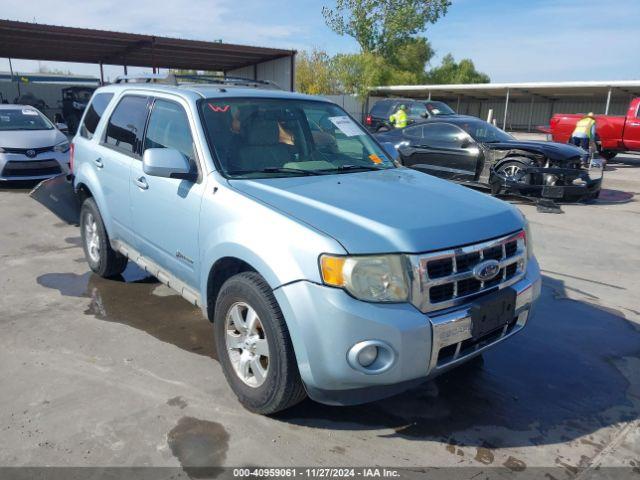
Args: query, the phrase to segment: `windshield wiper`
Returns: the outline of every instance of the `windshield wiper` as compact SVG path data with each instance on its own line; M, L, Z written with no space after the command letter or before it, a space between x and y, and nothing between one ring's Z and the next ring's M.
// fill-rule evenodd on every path
M254 173L298 173L304 175L320 175L314 171L302 169L293 168L285 167L266 167L268 168L259 169L233 170L225 172L230 175L238 175Z
M323 172L342 171L364 170L368 171L381 170L385 170L386 168L382 168L369 165L358 165L348 164L329 169L322 169L317 171Z

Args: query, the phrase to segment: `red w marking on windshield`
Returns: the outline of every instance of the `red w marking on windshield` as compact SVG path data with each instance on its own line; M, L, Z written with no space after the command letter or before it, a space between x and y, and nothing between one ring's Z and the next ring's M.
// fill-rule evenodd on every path
M223 107L210 104L209 102L208 104L209 107L212 111L217 112L226 112L229 110L230 106L228 105L223 106Z

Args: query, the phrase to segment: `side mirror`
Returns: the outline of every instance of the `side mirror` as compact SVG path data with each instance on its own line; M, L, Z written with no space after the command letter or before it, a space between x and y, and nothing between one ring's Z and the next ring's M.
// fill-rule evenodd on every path
M197 175L191 172L191 168L189 162L181 152L171 148L150 148L144 151L143 160L143 170L145 174L152 176L187 180L194 181L197 179Z
M390 142L384 142L383 141L382 146L387 154L391 157L392 160L397 161L399 160L399 154L397 150L394 145Z
M55 125L57 129L61 131L63 133L69 133L69 129L67 124L65 123L56 123Z
M470 137L466 137L462 139L460 144L460 148L465 149L473 145L473 142L471 138Z

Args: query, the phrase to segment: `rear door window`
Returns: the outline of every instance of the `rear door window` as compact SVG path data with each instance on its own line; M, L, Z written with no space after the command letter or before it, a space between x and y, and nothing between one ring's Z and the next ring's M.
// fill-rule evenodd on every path
M101 119L107 107L113 96L113 93L97 93L94 97L87 109L84 119L83 124L80 128L80 135L85 138L90 139L92 138Z
M105 137L104 144L127 154L134 156L140 156L142 149L142 142L145 125L148 114L149 97L129 95L124 97L119 102L109 120Z
M188 160L192 168L193 173L197 171L197 166L195 158L194 145L187 115L182 106L174 102L161 99L157 99L154 104L150 118L144 143L144 150L151 148L172 148L183 154Z

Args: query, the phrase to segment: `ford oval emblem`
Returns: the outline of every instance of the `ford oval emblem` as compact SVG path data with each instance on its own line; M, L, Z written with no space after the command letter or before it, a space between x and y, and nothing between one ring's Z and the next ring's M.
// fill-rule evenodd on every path
M474 276L477 280L484 281L488 281L496 277L500 270L500 265L498 261L493 259L484 261L475 266L472 272Z
M34 158L36 155L36 151L32 149L30 149L25 152L27 157L32 158Z

